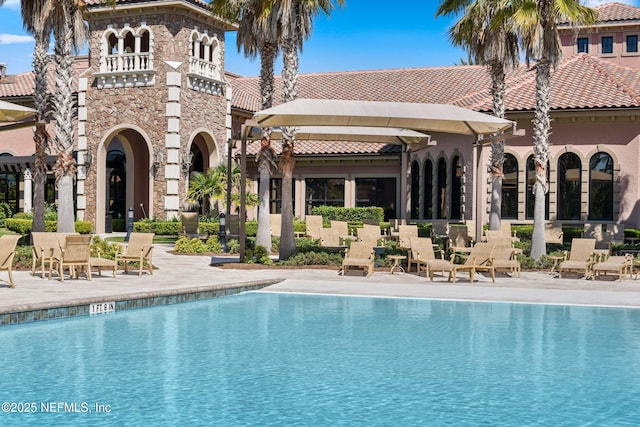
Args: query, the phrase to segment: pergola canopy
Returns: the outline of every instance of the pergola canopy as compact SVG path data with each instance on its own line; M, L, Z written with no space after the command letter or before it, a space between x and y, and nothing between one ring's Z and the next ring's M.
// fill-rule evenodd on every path
M254 113L254 120L262 127L285 126L356 126L407 129L416 131L449 133L480 136L498 134L514 128L515 122L456 106L444 104L433 104L321 99L299 99Z
M35 116L36 110L32 108L27 107L12 103L0 100L0 122L10 123L13 122L18 122L24 120L33 116Z
M401 145L423 143L430 144L430 135L407 129L388 128L378 127L346 126L300 126L296 128L296 140L303 140L332 141L347 141L381 143ZM246 137L255 140L261 138L262 129L255 126L248 126ZM282 129L279 127L273 127L271 134L271 139L282 139Z

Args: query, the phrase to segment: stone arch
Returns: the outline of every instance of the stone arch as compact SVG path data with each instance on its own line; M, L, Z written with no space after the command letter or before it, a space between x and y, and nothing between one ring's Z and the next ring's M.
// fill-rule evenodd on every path
M113 143L121 147L126 159L126 207L134 209L134 219L153 216L159 203L153 199L154 177L149 173L154 150L149 136L138 126L131 124L121 124L107 130L97 145L95 154L96 176L94 192L96 196L95 228L97 233L105 231L108 213L107 196L107 155L109 146Z

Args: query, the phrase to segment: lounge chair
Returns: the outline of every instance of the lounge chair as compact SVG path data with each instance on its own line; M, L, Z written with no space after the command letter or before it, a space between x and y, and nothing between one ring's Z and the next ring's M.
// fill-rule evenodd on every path
M449 273L448 281L456 282L457 272L462 271L468 272L470 277L470 282L474 282L474 276L477 271L484 271L490 273L494 283L495 281L495 270L492 261L494 247L494 243L486 242L480 242L475 245L468 256L452 254L448 264L438 265L437 269L430 265L429 268L429 276L431 281L433 281L434 271L440 271ZM461 257L465 258L465 262L461 264L454 263L456 257Z
M419 237L418 233L418 229L417 225L400 225L399 228L398 247L402 249L410 249L411 245L411 240Z
M411 265L415 264L419 276L423 270L425 272L425 276L429 275L429 269L432 268L438 271L440 262L448 265L450 263L442 258L442 251L440 251L440 258L437 258L433 247L433 242L431 238L421 238L419 237L411 239L408 263L407 272L411 272Z
M626 278L627 274L631 275L631 272L633 260L632 255L628 254L620 256L609 256L606 260L595 263L592 268L593 278L598 279L601 274L606 276L608 273L617 274L621 281Z
M433 220L432 222L431 237L434 241L445 240L445 241L449 239L449 224L447 220Z
M45 269L47 269L49 278L51 277L53 262L55 258L59 258L61 254L60 250L65 244L66 236L70 234L78 234L76 233L39 232L31 232L32 244L32 276L35 276L35 272L38 265L41 272L41 277L45 279Z
M367 277L373 273L374 269L375 254L372 246L364 242L352 242L349 248L346 249L345 256L342 262L342 275L345 275L354 268L364 270Z
M8 273L9 280L11 288L15 288L15 284L12 275L12 269L13 261L15 254L15 250L18 240L23 236L19 234L8 234L0 236L0 270L6 270Z
M281 235L281 214L270 214L270 230L271 236L280 237Z
M471 251L472 247L471 243L471 239L468 233L468 227L465 225L460 225L458 226L450 226L448 233L448 248L450 251L467 253Z
M321 231L320 246L331 248L340 248L342 249L347 247L341 243L340 229L335 228L322 228Z
M593 257L595 249L596 239L582 238L574 238L572 241L571 247L569 255L565 252L565 260L560 263L559 268L559 277L561 278L563 273L572 272L582 273L587 278L591 277L591 267L594 262Z
M54 269L58 273L60 281L64 281L64 270L69 267L70 276L78 278L80 273L83 272L88 280L91 280L91 263L90 265L91 251L90 245L93 235L71 234L66 236L65 242L64 246L60 248L60 256L53 259Z
M181 214L182 234L190 238L197 238L205 241L208 237L208 235L200 233L199 226L199 213L195 212L183 212Z
M495 243L491 261L496 272L503 271L516 275L516 277L520 277L521 264L518 260L514 258L515 256L514 248L510 245L500 245L496 244Z
M363 224L363 227L357 230L357 235L358 241L364 242L369 244L374 247L380 246L380 242L383 237L381 233L381 229L379 225L375 225Z
M118 252L116 255L116 262L123 262L126 275L128 272L128 262L139 262L139 276L141 276L145 263L149 274L153 275L152 256L154 233L146 233L134 232L130 234L129 242L122 253Z
M321 230L323 227L323 219L321 215L307 215L305 218L306 236L311 239L320 240L321 236Z
M348 225L347 221L342 221L332 220L330 221L331 227L332 229L337 230L338 236L343 240L347 240L351 239L355 240L356 238L349 233Z
M550 222L545 224L545 240L547 244L556 244L563 245L563 235L562 224L558 222Z
M502 221L500 230L485 230L484 232L483 241L489 241L494 240L500 238L509 238L512 242L521 241L516 235L516 233L511 231L511 223L507 221Z

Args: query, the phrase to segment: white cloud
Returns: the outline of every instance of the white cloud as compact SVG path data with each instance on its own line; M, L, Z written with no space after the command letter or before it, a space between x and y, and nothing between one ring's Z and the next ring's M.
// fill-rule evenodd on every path
M20 10L21 2L20 0L5 0L5 1L2 7L5 7L9 9Z
M3 33L0 33L0 45L16 44L21 43L29 43L35 41L31 36L19 35L15 35Z

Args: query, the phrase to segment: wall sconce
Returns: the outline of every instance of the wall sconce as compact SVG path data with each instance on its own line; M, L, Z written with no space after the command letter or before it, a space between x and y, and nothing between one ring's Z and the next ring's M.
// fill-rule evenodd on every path
M86 166L88 166L92 163L93 157L92 159L92 154L91 152L87 150L84 155L84 162Z
M191 166L192 166L193 157L193 153L189 151L189 152L186 153L182 155L182 159L181 163L182 171L184 174L188 174Z
M157 147L154 151L153 158L153 168L154 172L157 172L163 164L164 158L163 152L161 147Z

